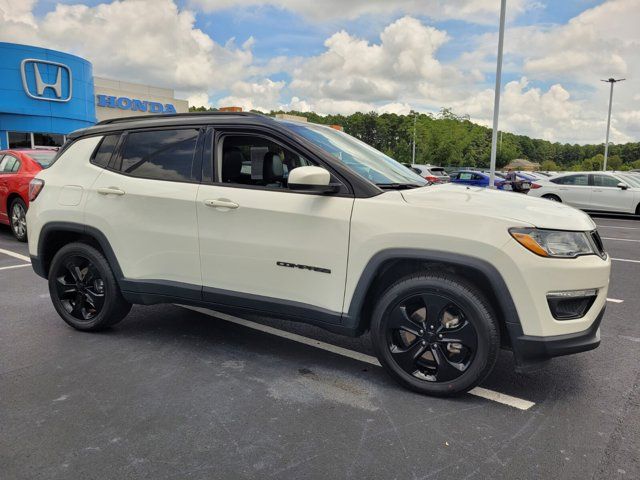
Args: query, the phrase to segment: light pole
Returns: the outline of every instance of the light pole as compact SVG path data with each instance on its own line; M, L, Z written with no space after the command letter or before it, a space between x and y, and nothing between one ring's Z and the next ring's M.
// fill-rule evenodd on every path
M498 131L498 125L500 98L502 65L504 38L506 4L506 0L501 0L500 24L497 61L496 78L495 87L493 120L492 143L490 163L490 175L489 188L494 188L497 149Z
M609 143L610 127L612 108L612 103L614 84L618 82L624 81L626 79L620 79L608 78L610 79L600 81L607 83L610 83L610 94L608 112L608 116L606 134L605 146L603 167L603 171L606 171L607 167L608 153Z
M414 114L413 135L412 161L412 165L415 165L416 157L416 122L417 114L415 111Z

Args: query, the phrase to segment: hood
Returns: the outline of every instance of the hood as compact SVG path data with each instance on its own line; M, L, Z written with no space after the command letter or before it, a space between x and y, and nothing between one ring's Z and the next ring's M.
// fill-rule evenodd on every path
M587 214L568 205L540 198L529 197L523 194L478 187L470 187L453 184L444 184L401 191L402 195L407 203L437 209L454 211L486 217L501 218L525 223L539 228L582 231L594 230L596 225Z

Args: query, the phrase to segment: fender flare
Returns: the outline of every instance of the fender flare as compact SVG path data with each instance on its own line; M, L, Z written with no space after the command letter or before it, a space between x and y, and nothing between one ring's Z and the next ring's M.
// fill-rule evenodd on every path
M386 262L393 260L411 260L435 263L444 263L463 268L472 269L486 277L489 283L489 287L493 292L497 300L500 313L506 324L513 324L520 325L520 319L510 292L502 276L493 264L483 259L471 256L435 250L423 249L411 249L399 248L383 250L377 253L369 260L360 277L355 289L347 312L343 318L343 323L355 329L361 329L366 319L360 318L366 296L379 271Z

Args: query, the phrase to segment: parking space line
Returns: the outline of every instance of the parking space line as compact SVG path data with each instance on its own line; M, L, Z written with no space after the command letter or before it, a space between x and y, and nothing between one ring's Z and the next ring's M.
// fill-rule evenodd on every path
M31 259L27 256L8 250L2 249L0 249L0 253L8 255L30 263Z
M616 261L634 263L640 263L640 260L625 259L615 258L611 258L612 261Z
M600 237L604 240L621 241L629 242L633 242L640 243L640 240L632 239L628 239L609 237Z
M623 303L624 301L625 300L611 298L607 298L606 300L607 302L616 303Z
M600 227L605 228L620 229L639 230L640 230L640 228L638 227L632 227L616 226L600 224L596 224L600 229Z
M199 307L183 305L178 306L222 320L276 336L321 349L376 366L381 367L380 363L375 357L307 337L275 328L255 322L226 314ZM528 410L536 404L533 402L479 387L476 387L468 392L468 393L482 398L506 405L522 410Z
M32 265L30 264L18 264L20 265L15 265L0 267L0 271L5 270L21 268L25 267L29 267Z

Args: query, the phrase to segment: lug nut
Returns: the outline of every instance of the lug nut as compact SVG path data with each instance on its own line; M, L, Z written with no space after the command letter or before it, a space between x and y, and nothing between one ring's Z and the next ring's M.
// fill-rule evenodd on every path
M433 331L434 327L433 325L432 325L430 325L430 329L432 329Z
M424 331L423 330L419 330L419 334L422 335L424 334Z
M440 339L444 338L443 337L442 334L439 334L438 337Z
M421 342L424 347L426 345L426 341L422 340L424 341Z

